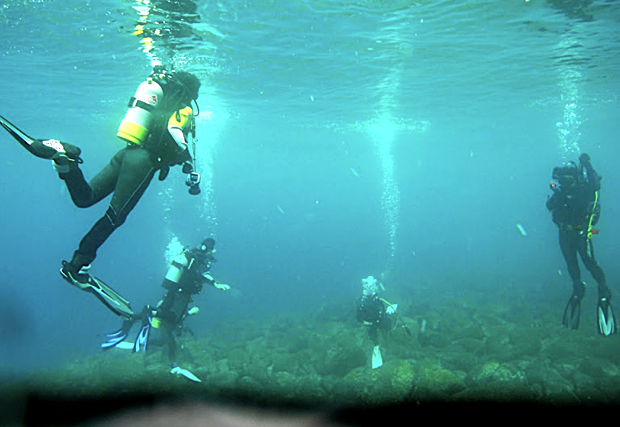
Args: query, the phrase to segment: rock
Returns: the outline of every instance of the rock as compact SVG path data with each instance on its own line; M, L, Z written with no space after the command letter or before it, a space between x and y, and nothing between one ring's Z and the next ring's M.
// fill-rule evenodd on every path
M229 368L233 370L239 370L239 371L243 370L248 362L249 364L250 358L248 352L244 350L236 348L230 351L227 358Z
M321 375L333 375L343 377L355 368L366 365L367 361L367 356L360 348L348 343L342 341L331 346L326 345L321 348L317 349L316 358L314 364L317 373Z
M465 387L464 379L466 375L464 372L453 372L444 368L436 361L432 359L425 359L419 365L415 385L415 396L416 400L445 400L450 396L464 389Z
M411 364L403 360L393 360L376 369L371 369L367 367L363 367L357 368L349 373L344 379L343 387L336 392L340 395L348 396L348 400L353 401L358 403L362 402L375 405L380 405L400 403L409 400L413 387L413 382L415 375L415 371Z
M508 363L502 363L495 361L490 361L477 368L475 368L473 373L469 376L473 386L486 383L498 381L521 383L526 383L526 378L525 373L518 368Z
M491 380L485 383L470 387L452 396L454 400L471 402L516 403L522 403L533 402L537 397L534 391L529 388L526 384L510 382L501 380Z

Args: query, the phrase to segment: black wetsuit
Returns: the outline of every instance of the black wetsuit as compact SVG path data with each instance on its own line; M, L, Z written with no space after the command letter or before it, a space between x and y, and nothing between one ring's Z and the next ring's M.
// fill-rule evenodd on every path
M377 294L362 296L357 305L357 321L366 323L369 328L368 333L374 345L378 345L378 331L381 330L385 332L392 330L392 318L386 313L385 304Z
M155 316L161 320L159 337L152 335L152 343L157 345L168 346L168 357L171 363L176 362L176 342L175 335L180 335L183 328L183 322L188 314L188 307L192 300L192 296L200 293L205 284L213 285L216 281L208 273L214 260L213 256L205 253L199 249L192 249L184 252L189 264L177 284L165 278L162 285L167 291L161 303L155 310Z
M76 271L83 266L88 265L95 259L98 249L116 229L124 223L128 215L138 202L149 185L156 171L160 170L160 179L164 179L169 167L192 160L187 149L182 152L168 131L168 121L185 103L158 113L154 119L155 123L149 134L147 141L142 145L129 144L114 155L109 164L102 169L89 183L85 179L82 172L76 164L66 173L58 174L64 180L74 203L77 207L84 208L92 206L111 194L112 196L109 207L104 215L82 239L70 263ZM182 131L187 139L188 133L193 131L193 123Z
M591 226L595 225L599 218L600 206L598 199L598 192L600 188L600 178L589 163L585 167L587 171L587 177L581 174L575 178L572 185L560 185L546 203L547 209L551 211L553 222L559 227L559 242L562 253L567 264L568 271L573 283L573 296L581 299L585 292L585 286L582 281L577 257L578 253L585 266L598 284L599 298L611 298L611 293L606 284L605 274L595 259L590 230Z

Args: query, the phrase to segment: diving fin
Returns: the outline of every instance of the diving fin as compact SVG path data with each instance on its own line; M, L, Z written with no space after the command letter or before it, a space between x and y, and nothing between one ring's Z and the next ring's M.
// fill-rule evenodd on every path
M197 382L201 382L201 380L196 376L188 370L175 366L170 372L170 373L184 376L190 380Z
M90 276L89 282L93 281L95 285L90 286L89 290L112 311L121 317L129 319L134 314L129 302L127 300L106 284L94 276Z
M372 356L372 369L380 368L383 364L382 358L380 350L379 345L375 345L373 349Z
M100 346L103 350L107 350L115 347L118 348L127 348L126 344L129 344L129 349L133 348L133 343L128 343L123 341L127 336L136 319L134 316L129 319L124 320L121 329L115 332L101 335L106 338L106 342L102 343Z
M615 317L611 306L607 298L601 298L598 303L597 310L597 316L599 333L603 335L608 336L616 332L615 321Z
M87 273L82 273L80 274L89 276L86 282L81 282L77 280L67 271L63 268L59 272L66 281L82 290L92 293L95 296L114 313L126 319L130 319L134 314L128 301L109 286L99 279Z
M148 350L147 349L148 340L150 329L150 316L145 324L143 324L136 338L133 348L134 353Z
M562 324L570 329L576 330L579 326L580 321L581 303L581 298L577 295L572 295L566 305L563 315Z
M39 158L48 159L52 159L56 158L60 155L64 155L73 160L82 163L82 159L80 157L81 151L79 147L53 139L45 140L36 139L29 136L0 115L0 125L17 141L32 154Z
M121 341L123 342L118 343L115 347L119 349L129 350L133 350L134 346L134 343L126 341Z
M103 343L99 346L104 350L107 350L115 347L123 341L127 337L128 333L122 329L110 334L105 334L107 341Z

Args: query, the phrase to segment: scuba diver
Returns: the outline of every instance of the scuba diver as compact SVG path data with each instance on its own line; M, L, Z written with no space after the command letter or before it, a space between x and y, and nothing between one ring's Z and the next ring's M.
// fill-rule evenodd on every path
M172 368L171 373L181 374L195 381L201 381L188 371L180 368L177 363L177 345L175 336L180 336L185 329L183 322L187 316L197 314L200 309L196 306L189 308L193 296L201 293L204 283L221 290L229 290L231 286L216 281L209 273L212 263L217 261L214 257L215 249L215 240L211 238L206 238L199 247L192 249L185 249L171 264L162 284L166 291L164 297L155 307L146 304L141 313L124 320L121 327L118 331L104 335L107 341L100 345L104 351L120 345L128 335L132 326L139 320L141 325L134 343L131 347L133 352L139 352L146 351L153 346L167 347L167 355Z
M573 284L573 292L564 310L562 324L571 329L578 329L580 320L581 300L585 293L585 284L582 280L577 255L578 253L583 263L598 285L598 295L597 316L599 333L606 336L616 332L614 313L610 304L611 292L606 283L605 275L595 258L591 237L599 232L592 227L598 222L600 215L599 195L601 178L591 165L590 156L584 153L579 158L579 165L571 162L564 166L553 168L552 178L558 182L550 184L553 193L546 203L547 209L552 212L552 219L559 229L559 244Z
M357 320L368 327L368 334L374 345L372 353L372 369L375 369L383 365L379 342L379 330L384 335L394 329L395 323L391 315L396 314L397 304L392 304L379 296L379 287L382 285L372 275L362 280L363 291L362 296L359 300L357 306ZM403 325L409 334L409 331L403 323Z
M0 115L0 124L23 146L35 156L52 160L53 165L60 178L64 180L75 205L80 208L91 207L112 193L108 209L81 240L70 261L63 261L60 273L65 280L78 288L92 293L117 315L128 319L134 314L127 301L103 282L90 274L89 270L99 248L115 230L123 224L146 190L156 172L159 171L159 180L165 180L171 166L182 164L190 194L199 194L200 175L194 170L195 144L195 123L192 102L196 103L201 82L196 76L184 71L170 71L158 64L130 99L127 112L119 127L117 134L126 144L90 182L86 181L79 166L82 162L81 149L74 145L52 139L44 140L31 138Z

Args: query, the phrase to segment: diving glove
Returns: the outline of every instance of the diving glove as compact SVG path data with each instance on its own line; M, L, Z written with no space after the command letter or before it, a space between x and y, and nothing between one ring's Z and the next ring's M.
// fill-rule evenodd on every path
M187 174L189 174L194 171L193 165L191 161L185 161L182 166L182 173Z
M616 332L615 325L615 318L612 307L608 299L606 298L601 298L598 303L597 310L597 317L599 333L603 335L608 336Z
M213 286L217 289L225 291L230 289L230 286L226 284L215 282L214 281Z
M396 313L396 310L398 305L396 304L390 304L387 308L386 310L386 314L392 314Z

